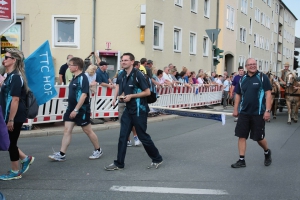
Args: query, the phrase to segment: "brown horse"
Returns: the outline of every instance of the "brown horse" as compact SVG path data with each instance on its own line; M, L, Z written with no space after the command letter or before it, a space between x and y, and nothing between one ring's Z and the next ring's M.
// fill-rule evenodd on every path
M298 111L300 103L300 90L298 89L293 88L299 86L299 84L296 79L296 75L294 73L290 72L286 75L286 81L285 96L286 102L288 109L288 124L292 124L291 123L292 118L294 122L297 123L298 119Z
M280 91L280 86L279 82L275 80L275 76L270 72L268 72L267 75L271 84L272 88L271 94L272 100L271 99L272 104L271 105L271 109L273 117L273 119L276 119L277 112L278 102Z

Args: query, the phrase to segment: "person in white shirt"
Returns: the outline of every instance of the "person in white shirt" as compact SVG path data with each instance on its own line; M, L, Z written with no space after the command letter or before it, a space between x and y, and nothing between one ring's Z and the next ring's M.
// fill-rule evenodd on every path
M223 97L224 95L223 100L223 108L226 109L228 97L230 86L231 85L230 82L230 77L227 76L227 77L224 82L223 85L224 89L223 90Z
M218 75L220 76L217 78L215 78L215 83L217 83L219 85L223 85L222 80L222 75Z
M95 93L96 91L96 84L97 86L96 78L96 74L97 66L93 65L90 65L87 69L85 73L85 74L87 77L89 82L90 88L91 93Z
M168 82L172 83L173 81L173 80L170 74L169 73L169 68L167 65L165 68L164 66L163 78Z

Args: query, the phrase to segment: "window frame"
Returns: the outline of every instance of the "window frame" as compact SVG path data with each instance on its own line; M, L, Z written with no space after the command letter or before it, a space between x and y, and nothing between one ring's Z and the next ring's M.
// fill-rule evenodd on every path
M76 49L80 48L80 15L52 15L52 44L53 48L56 47L58 48L61 47L78 48ZM58 21L61 21L59 20L63 21L62 20L67 21L65 20L74 21L74 42L58 42Z
M189 44L190 46L189 51L190 55L196 55L197 51L197 33L195 32L190 31L190 37ZM194 36L193 45L194 49L193 47L193 51L191 51L191 38L192 34Z
M241 26L240 29L239 35L240 41L240 42L245 43L246 43L247 39L247 33L246 28Z
M183 6L183 0L174 0L174 5L182 8Z
M181 53L182 51L182 28L174 26L173 33L173 51L177 53ZM175 33L177 30L179 34L178 35L178 40L177 49L175 49Z
M198 12L198 0L192 0L189 2L191 3L191 7L190 8L192 13L193 13L197 14ZM192 1L194 1L195 5L195 7L193 10L192 5Z
M202 44L203 55L202 53L203 57L208 57L209 55L209 38L206 34L205 36L204 34L202 42L203 46ZM205 45L205 50L204 47L204 43Z
M234 8L229 5L227 5L226 8L226 28L230 30L234 30L234 10L235 12Z
M152 45L154 50L163 50L164 48L164 23L156 20L153 20L153 41ZM159 33L159 44L158 46L154 45L154 28L157 23L158 27L161 27L159 31L160 35Z
M204 0L204 8L203 6L204 9L203 14L204 12L204 17L209 18L210 18L210 0ZM206 11L208 12L205 12L205 7L207 7ZM205 6L206 5L208 6Z

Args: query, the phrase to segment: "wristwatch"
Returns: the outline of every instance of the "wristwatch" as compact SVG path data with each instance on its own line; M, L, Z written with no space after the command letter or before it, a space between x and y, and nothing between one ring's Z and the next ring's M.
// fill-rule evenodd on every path
M72 110L77 113L78 113L78 110L76 109Z
M266 110L266 112L271 113L271 110Z

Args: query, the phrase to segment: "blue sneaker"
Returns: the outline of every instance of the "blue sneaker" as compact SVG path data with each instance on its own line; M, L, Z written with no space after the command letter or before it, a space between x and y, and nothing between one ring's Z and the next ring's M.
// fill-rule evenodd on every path
M31 156L27 156L28 160L27 158L27 161L23 162L22 160L21 164L21 168L20 173L23 174L28 170L30 165L34 162L35 158Z
M9 171L7 172L9 173L0 176L0 180L9 180L18 179L22 178L22 176L20 172L16 173L12 172L12 170L11 170Z

